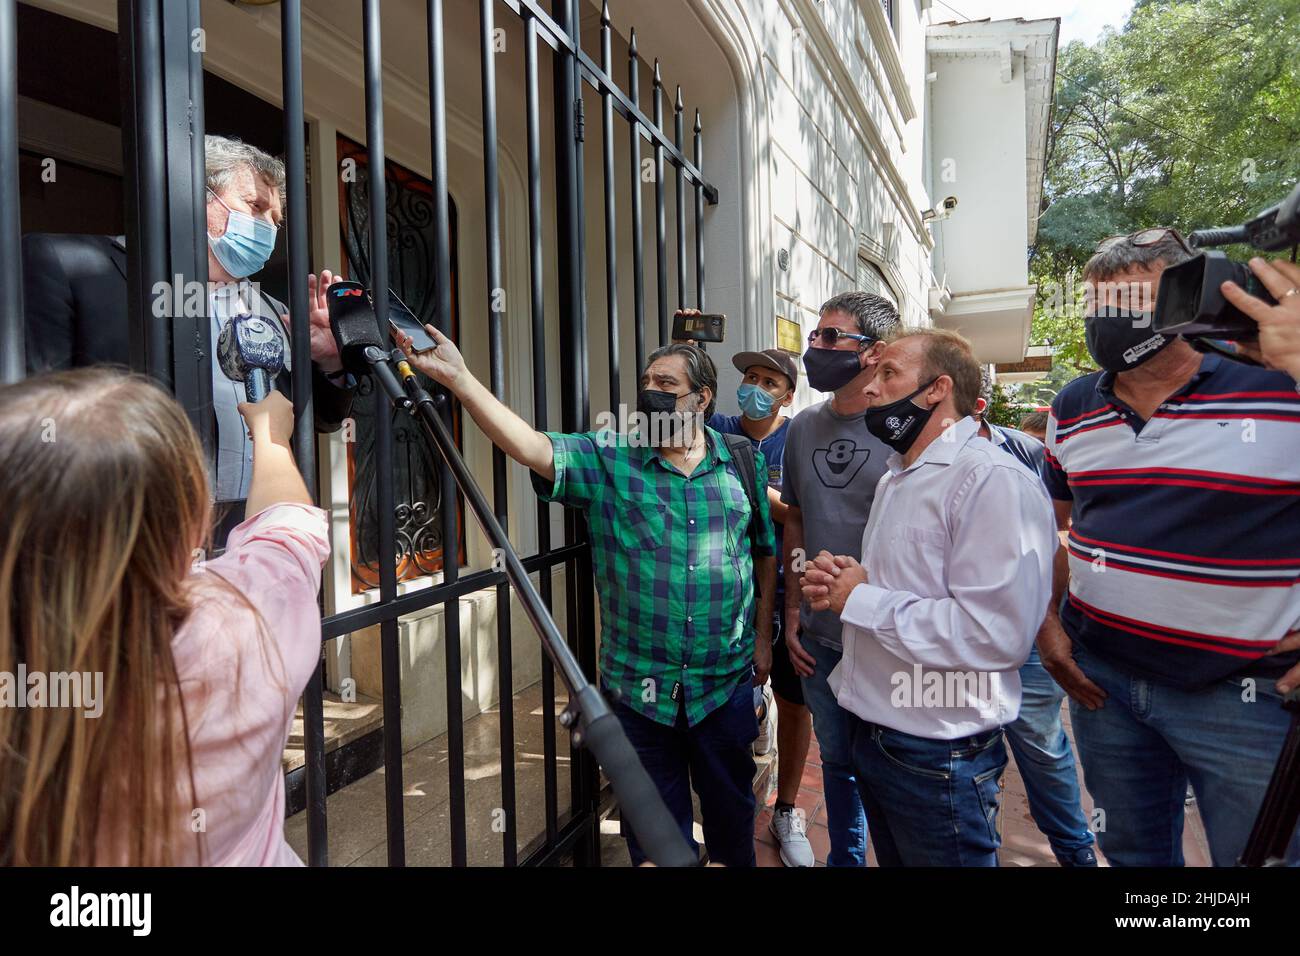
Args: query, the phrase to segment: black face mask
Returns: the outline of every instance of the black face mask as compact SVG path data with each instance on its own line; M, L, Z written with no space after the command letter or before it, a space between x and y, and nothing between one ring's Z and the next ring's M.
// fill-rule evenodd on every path
M1102 369L1116 373L1131 370L1147 361L1174 341L1174 336L1164 336L1152 330L1152 312L1132 311L1124 308L1108 307L1085 317L1085 335L1088 351Z
M803 360L809 383L814 389L824 392L835 392L849 383L863 370L859 360L860 351L851 351L814 347L807 350L803 356Z
M923 385L905 397L886 405L869 408L864 415L864 423L871 434L901 454L906 454L924 428L934 411L934 406L923 408L913 403L912 399L935 383L937 378Z
M687 420L696 418L699 412L678 412L676 407L679 396L673 393L652 389L640 389L637 396L637 411L646 416L647 426L652 443L657 445L677 442ZM696 394L691 392L686 395Z

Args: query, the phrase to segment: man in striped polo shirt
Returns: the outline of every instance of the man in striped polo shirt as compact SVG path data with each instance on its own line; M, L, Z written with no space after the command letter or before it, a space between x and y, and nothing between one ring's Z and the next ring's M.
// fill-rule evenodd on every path
M1193 254L1175 230L1155 229L1103 241L1085 269L1089 308L1085 320L1088 348L1102 370L1070 382L1051 404L1043 475L1069 543L1058 557L1054 597L1037 642L1043 663L1071 697L1072 722L1088 789L1095 800L1100 847L1112 865L1182 866L1183 810L1188 782L1196 794L1215 865L1232 865L1243 850L1289 724L1277 683L1293 687L1300 671L1300 396L1290 375L1196 352L1185 340L1158 335L1150 328L1160 273ZM1300 839L1288 857L1300 862Z

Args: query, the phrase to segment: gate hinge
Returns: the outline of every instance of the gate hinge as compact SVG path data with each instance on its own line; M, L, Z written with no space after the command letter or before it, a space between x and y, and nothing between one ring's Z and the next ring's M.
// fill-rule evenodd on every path
M579 142L584 142L585 124L585 119L582 99L580 95L575 102L575 140Z

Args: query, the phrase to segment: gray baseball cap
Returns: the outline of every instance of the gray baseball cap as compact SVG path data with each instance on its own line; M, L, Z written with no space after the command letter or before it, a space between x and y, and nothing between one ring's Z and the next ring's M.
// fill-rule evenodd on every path
M798 385L798 366L793 356L779 349L774 348L761 351L748 351L737 353L732 358L733 366L743 374L752 366L760 366L771 369L785 375L790 380L792 388Z

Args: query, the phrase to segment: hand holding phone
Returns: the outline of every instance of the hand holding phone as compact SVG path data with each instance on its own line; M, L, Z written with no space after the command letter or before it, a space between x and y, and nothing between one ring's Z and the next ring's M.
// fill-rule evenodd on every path
M425 330L424 326L410 309L389 289L390 306L389 323L394 340L397 341L397 332L403 333L412 339L412 347L418 354L437 348L436 344Z
M724 337L726 317L724 314L706 314L693 309L684 309L674 313L672 336L673 341L722 342Z

